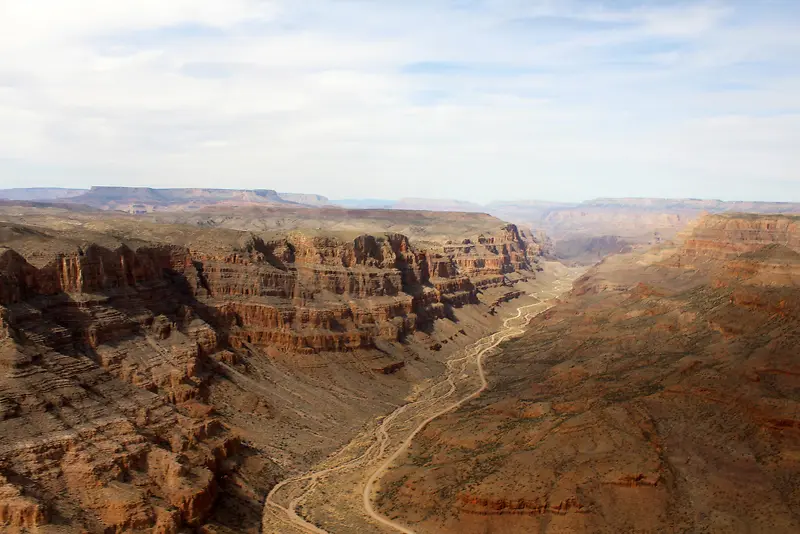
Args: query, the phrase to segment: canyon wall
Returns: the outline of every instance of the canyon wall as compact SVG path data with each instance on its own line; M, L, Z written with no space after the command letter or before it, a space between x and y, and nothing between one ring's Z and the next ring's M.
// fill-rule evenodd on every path
M800 251L800 216L782 215L763 216L739 214L731 215L712 215L704 217L691 229L683 247L683 256L687 258L721 260L732 258L744 253L754 252L768 245L780 246Z
M361 355L365 349L380 352L418 331L431 329L435 320L452 315L455 308L478 302L483 291L493 287L509 299L520 293L509 286L536 274L534 251L511 224L490 235L460 243L414 247L403 234L361 235L351 240L298 233L267 239L243 231L231 246L201 242L175 245L168 231L144 245L121 243L116 249L88 243L33 264L15 248L0 247L0 529L68 525L76 531L117 532L137 530L168 533L205 524L220 495L241 492L252 483L254 454L214 407L220 372L255 390L266 389L233 367L250 346L286 360L289 354L335 360L337 354ZM223 400L236 403L248 417L273 409L241 390ZM42 250L46 231L13 234L37 240L9 243L23 251ZM395 373L405 362L396 360L372 366L375 373ZM270 478L259 474L261 499ZM247 501L260 506L259 498L251 495Z
M404 235L392 234L379 238L365 234L348 243L332 237L310 237L295 233L288 238L267 242L254 235L243 235L241 242L228 253L211 253L178 246L162 245L138 248L135 252L124 245L112 251L93 244L72 254L61 254L42 268L35 268L11 248L0 253L0 304L13 304L35 297L65 293L90 294L134 288L139 284L180 277L193 298L202 303L212 321L236 339L257 339L292 350L336 350L370 345L374 337L388 333L395 340L413 331L416 325L441 317L446 306L475 302L480 289L508 283L504 275L516 272L531 273L536 258L529 255L529 247L512 224L495 235L416 251Z

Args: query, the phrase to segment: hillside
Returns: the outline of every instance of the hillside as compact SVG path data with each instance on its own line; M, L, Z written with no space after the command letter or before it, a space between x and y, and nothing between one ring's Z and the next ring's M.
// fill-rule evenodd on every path
M484 395L430 424L414 441L408 455L381 481L378 502L384 514L412 527L415 532L507 533L524 532L796 532L800 527L800 388L797 348L800 341L800 228L796 216L721 215L704 217L680 249L658 247L647 252L612 256L575 282L572 294L536 321L522 337L506 344L489 361L490 389Z

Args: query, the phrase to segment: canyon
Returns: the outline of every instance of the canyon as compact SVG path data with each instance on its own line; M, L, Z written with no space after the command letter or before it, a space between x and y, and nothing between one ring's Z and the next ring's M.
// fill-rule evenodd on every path
M534 319L525 334L509 342L487 362L488 389L481 396L431 422L381 480L375 501L382 514L413 532L602 532L681 531L704 532L793 532L800 529L800 432L797 346L800 329L800 217L783 215L721 214L701 218L680 245L662 244L650 249L608 257L575 281L572 291L550 309Z
M549 206L547 217L565 222L554 238L534 225L522 227L484 213L341 208L318 196L276 193L95 188L96 204L36 198L0 201L0 532L131 532L227 534L237 532L443 532L796 531L800 526L800 434L797 356L800 301L800 219L789 204L749 204L736 207L777 213L737 213L713 202L604 199L583 207ZM656 235L649 224L672 210L686 211ZM159 202L144 210L108 198L141 199L143 194ZM626 234L625 210L648 212L654 219L637 219ZM577 226L575 208L594 213Z
M442 376L421 386L408 401L363 431L344 447L304 474L281 482L267 496L263 528L264 533L309 532L325 533L338 532L382 532L387 530L408 533L414 532L377 511L374 505L375 489L381 479L397 458L404 454L415 438L431 422L482 394L488 386L484 370L484 361L504 341L523 333L528 323L551 306L551 300L564 290L577 272L555 264L548 264L548 269L533 289L533 302L518 306L516 312L506 317L497 331L480 339L454 354L446 363L446 371Z
M180 224L134 215L73 206L7 202L0 207L0 526L8 530L47 532L178 532L188 528L204 532L259 532L264 498L276 482L323 459L377 417L402 404L418 384L441 374L450 355L498 327L505 308L527 292L540 270L540 248L515 226L487 216L458 215L467 227L492 229L466 238L461 227L452 239L416 242L399 233L357 234L353 231L320 231L315 215L289 229L261 233L200 224ZM438 233L453 222L444 215Z

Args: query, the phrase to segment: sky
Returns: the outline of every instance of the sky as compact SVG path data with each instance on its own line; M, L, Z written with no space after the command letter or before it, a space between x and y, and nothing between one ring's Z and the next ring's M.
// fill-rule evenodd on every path
M797 0L683 1L585 0L0 0L0 187L120 185L163 187L263 188L321 194L334 198L452 197L475 202L522 199L576 200L616 196L696 197L729 200L800 201L800 4Z

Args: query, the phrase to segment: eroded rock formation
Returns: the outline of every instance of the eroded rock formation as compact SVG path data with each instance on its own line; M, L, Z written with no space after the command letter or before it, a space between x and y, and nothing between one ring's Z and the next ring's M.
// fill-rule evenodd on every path
M186 526L201 526L212 511L223 484L229 484L228 492L250 491L239 469L247 461L251 473L264 471L263 460L255 461L235 431L214 411L216 373L235 374L238 383L253 381L235 368L240 350L255 347L281 360L289 354L344 353L368 349L383 350L387 342L398 342L460 306L478 301L481 291L493 287L534 276L528 245L514 226L506 226L495 236L476 238L475 242L417 249L402 234L362 235L350 240L296 233L268 240L242 231L233 245L171 244L168 232L112 247L89 243L46 257L38 253L35 264L14 248L0 248L0 527L33 528L53 523L96 532L142 531L172 533ZM52 233L15 229L8 243L31 256ZM271 408L255 395L242 393L225 399L247 413L269 415ZM363 364L368 375L397 373L406 363L395 356L390 362ZM267 387L253 382L254 391ZM258 496L249 497L257 507Z

